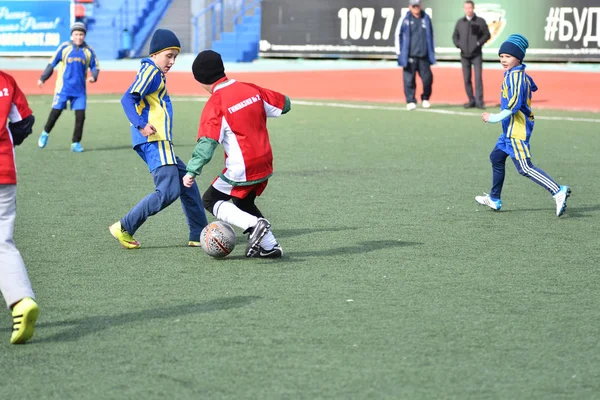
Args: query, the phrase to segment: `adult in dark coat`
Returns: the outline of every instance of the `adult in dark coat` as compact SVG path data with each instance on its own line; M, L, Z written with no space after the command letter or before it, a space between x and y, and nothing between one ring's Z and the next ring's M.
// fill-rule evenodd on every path
M421 98L423 108L430 108L430 98L432 91L433 75L431 69L431 65L436 63L433 27L430 17L421 9L421 0L409 0L410 11L405 14L397 26L395 37L395 45L398 58L398 65L403 68L404 88L408 111L416 108L416 73L420 75L423 85L423 92Z
M465 16L457 21L453 35L453 41L456 47L461 50L461 61L466 94L468 97L468 101L464 106L467 108L477 107L482 109L485 108L483 97L482 64L482 47L491 37L486 21L474 13L474 2L469 0L464 3L464 8ZM475 77L475 94L474 96L471 77L473 66Z

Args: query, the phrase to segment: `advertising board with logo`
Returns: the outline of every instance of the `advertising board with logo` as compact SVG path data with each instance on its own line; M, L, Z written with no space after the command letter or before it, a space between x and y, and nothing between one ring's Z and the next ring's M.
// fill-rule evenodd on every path
M402 18L409 12L408 1L402 2L387 0L302 0L262 0L262 28L259 54L263 57L311 57L392 59L396 57L394 43ZM530 0L526 2L518 0L475 2L475 13L485 19L492 37L484 46L484 58L495 61L500 44L512 33L520 33L527 37L530 45L527 54L528 60L567 61L600 61L600 4L595 0ZM457 20L463 16L463 0L423 0L423 9L432 18L437 59L459 59L459 53L451 39Z
M70 40L70 26L72 22L72 4L70 0L1 0L0 5L0 55L51 55L61 43Z

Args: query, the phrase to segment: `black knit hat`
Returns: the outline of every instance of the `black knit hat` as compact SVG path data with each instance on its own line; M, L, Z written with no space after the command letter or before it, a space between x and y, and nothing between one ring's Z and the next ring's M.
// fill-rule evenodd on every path
M150 46L150 55L156 54L165 50L172 49L181 50L180 42L176 35L172 31L165 29L157 29L154 33L151 39Z
M194 77L197 81L203 84L212 84L225 76L223 61L220 54L211 50L205 50L198 54L193 63L192 70Z

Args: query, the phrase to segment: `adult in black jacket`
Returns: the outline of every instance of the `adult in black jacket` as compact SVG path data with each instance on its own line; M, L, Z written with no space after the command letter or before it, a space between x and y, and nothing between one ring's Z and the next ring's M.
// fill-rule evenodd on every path
M468 103L464 104L465 108L470 108L477 107L482 109L485 108L483 97L482 66L482 47L491 37L486 21L474 14L474 2L469 0L464 3L464 8L465 16L457 21L453 35L453 41L456 47L461 50L461 59L463 75L466 93L468 97ZM474 97L471 78L472 72L471 73L472 66L475 72L475 81L476 91Z

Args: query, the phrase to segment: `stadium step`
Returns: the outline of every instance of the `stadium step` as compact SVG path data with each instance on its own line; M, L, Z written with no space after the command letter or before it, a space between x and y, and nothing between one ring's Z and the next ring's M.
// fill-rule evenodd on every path
M260 11L260 7L255 9L255 14L251 16L244 16L241 23L235 26L233 31L229 32L222 32L220 40L213 42L212 49L220 53L225 62L250 62L254 60L258 57L258 45L260 38L261 20Z

